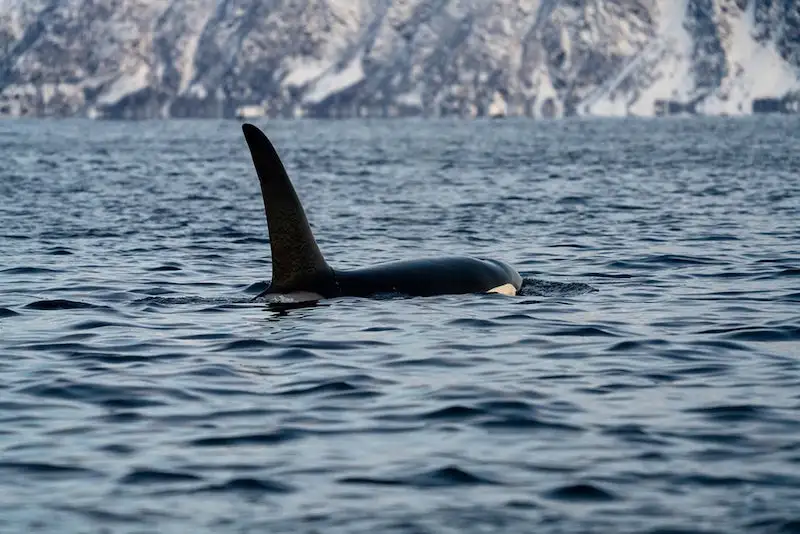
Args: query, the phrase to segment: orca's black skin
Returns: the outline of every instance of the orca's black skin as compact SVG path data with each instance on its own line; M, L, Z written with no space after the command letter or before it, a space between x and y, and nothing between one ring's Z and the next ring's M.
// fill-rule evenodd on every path
M268 288L259 295L305 292L314 293L324 298L347 296L366 297L382 294L400 294L408 296L428 296L450 294L484 293L502 286L513 286L513 293L520 289L523 281L516 270L502 261L467 257L447 257L397 261L354 270L334 270L325 261L315 241L301 204L277 152L263 132L250 123L242 126L260 183L269 233L272 256L272 279Z

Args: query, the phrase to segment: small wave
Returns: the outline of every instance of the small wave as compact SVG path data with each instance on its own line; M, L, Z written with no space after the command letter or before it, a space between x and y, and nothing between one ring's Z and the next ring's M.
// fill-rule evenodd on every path
M440 357L405 357L403 358L393 359L385 363L383 365L390 368L399 367L419 367L442 368L447 367L452 365L452 362Z
M70 358L77 360L85 360L108 364L148 363L162 362L174 359L180 359L187 358L191 355L183 353L166 353L156 354L150 353L141 355L129 354L108 353L95 350L85 350L70 352ZM147 346L143 344L137 344L130 348L146 350Z
M279 352L271 354L270 358L275 360L288 361L292 361L313 360L318 359L318 356L310 350L298 348L290 348L288 349L280 350Z
M99 472L87 468L74 466L54 464L50 463L4 461L0 463L0 472L16 472L27 477L46 478L58 478L91 477L101 476Z
M240 376L239 370L223 364L207 364L203 365L197 365L187 370L181 372L181 376L213 377L236 377Z
M750 528L754 529L754 531L772 534L795 534L800 533L800 518L796 519L790 519L774 517L770 518L760 519L747 525Z
M347 352L370 347L382 347L391 344L387 342L370 339L364 339L353 341L323 340L306 340L295 342L293 345L297 348L302 348L311 350L328 351L338 351Z
M86 402L112 408L138 408L164 405L164 402L148 397L148 394L168 392L163 388L153 392L147 388L135 387L111 386L100 384L71 382L62 380L56 383L36 384L20 390L21 393L42 397L73 401Z
M0 307L0 318L6 318L20 315L19 313L12 310L8 308Z
M727 339L742 341L763 342L786 341L795 341L800 339L800 327L792 325L786 325L775 327L750 327L744 326L731 328L711 329L698 332L701 334L721 334Z
M768 411L765 407L751 404L745 404L741 405L726 405L697 408L685 410L686 413L699 414L713 421L725 423L756 420L760 420L769 417Z
M300 430L283 428L270 433L251 434L231 436L219 436L195 439L190 442L190 445L201 447L230 447L246 445L271 445L295 440L300 438L303 434Z
M548 335L553 336L564 336L587 337L620 337L622 334L611 332L609 328L604 329L596 326L575 326L548 332Z
M519 401L486 401L472 405L456 404L430 411L418 416L413 417L427 420L466 421L477 419L481 419L483 425L490 427L526 427L547 426L552 428L561 427L557 424L545 423L536 419L533 406L525 402Z
M224 310L228 306L251 303L249 298L234 298L222 297L214 298L194 296L184 296L168 297L163 295L178 293L176 291L159 288L154 288L145 290L132 292L147 292L149 296L133 301L137 305L166 306L189 305L201 304L205 305L212 304L216 307L206 309L215 311Z
M49 255L62 256L75 254L69 249L70 248L57 246L58 247L53 247L45 250L44 252Z
M14 268L9 268L2 270L0 270L0 274L12 275L27 274L51 274L63 272L62 270L51 269L47 268L27 267L16 267Z
M0 235L5 241L5 239L14 240L28 240L32 238L30 235L14 234L2 234L4 235Z
M292 486L284 483L268 479L254 478L235 478L221 484L211 485L194 490L198 492L227 493L253 493L276 494L287 494L296 491Z
M573 206L571 205L588 206L590 197L582 196L565 196L557 200L556 199L556 204L562 205L566 205Z
M584 430L577 426L562 423L546 421L536 417L520 415L506 415L502 416L497 416L490 420L482 422L477 426L489 429L520 430L540 430L576 432L581 432Z
M117 512L111 512L107 510L86 506L75 506L57 505L51 507L55 510L61 511L78 515L85 517L92 521L101 522L104 526L109 523L132 524L152 524L154 518L145 516L140 512L126 514ZM162 517L167 517L166 514L158 514ZM148 515L153 514L150 511Z
M329 393L337 393L358 391L358 387L346 381L331 381L320 384L306 387L299 387L286 390L277 393L278 395L285 396L296 396L313 395Z
M32 302L26 305L25 308L30 309L46 311L61 310L88 309L111 309L105 306L101 306L82 302L63 299L54 299L50 300L41 300Z
M604 502L617 500L618 498L614 493L593 484L583 483L579 484L569 485L559 487L546 492L546 496L552 499L573 502L584 502L588 501L599 502Z
M722 476L703 474L695 474L689 476L679 477L679 480L682 485L684 484L695 485L703 487L722 487L745 486L752 486L753 480L751 479L733 476Z
M527 324L532 321L537 319L531 314L523 313L511 313L495 317L494 319L498 321L502 321L504 323L516 323Z
M435 420L462 421L486 414L484 410L475 407L471 407L460 405L456 405L434 410L422 415L422 419Z
M130 456L137 452L137 448L129 444L115 443L99 446L97 450L105 453L109 453L113 455L122 456Z
M701 442L719 444L728 446L743 445L750 445L750 440L748 435L718 432L695 432L691 435L691 439ZM665 435L672 435L668 433L665 433Z
M625 352L643 349L650 347L662 347L670 344L666 341L657 339L650 339L646 340L628 340L617 343L605 350L612 352Z
M779 341L795 341L800 340L800 327L786 325L786 326L771 328L753 328L733 333L728 336L731 339L746 341L768 342Z
M611 261L606 264L606 268L613 270L619 269L626 270L651 270L663 267L678 267L708 265L724 265L723 261L712 258L696 256L669 254L655 254L642 257L638 257L633 259L615 260Z
M216 352L243 351L256 349L269 348L277 346L273 343L258 339L243 339L230 342L213 350Z
M618 437L625 441L632 443L659 445L668 445L668 441L658 438L648 431L641 425L633 423L628 423L604 429L602 434Z
M624 212L627 211L650 211L654 209L650 207L632 204L613 203L605 205L607 209L618 209Z
M126 485L139 485L162 484L202 481L201 477L192 474L162 471L158 470L140 469L136 469L121 478L119 482Z
M706 347L719 348L734 351L746 351L751 350L746 345L732 341L722 340L700 340L691 342L692 345L702 347Z
M250 245L248 244L257 245L269 245L269 240L264 238L254 237L242 237L240 238L234 239L230 242L237 245Z
M704 376L713 377L725 375L731 372L732 368L730 365L724 364L704 364L702 365L692 365L680 367L673 370L673 374L680 376Z
M737 241L741 239L735 235L727 234L707 234L700 237L689 237L685 240L689 241L710 242L716 242Z
M657 254L646 256L640 260L645 263L671 266L692 265L723 265L725 262L718 259L708 257L671 254Z
M448 323L450 326L463 327L474 329L486 329L498 326L498 323L491 320L486 319L466 318L460 318L452 320Z
M108 327L119 326L124 327L129 326L121 323L115 323L107 321L99 320L90 320L88 321L84 321L71 326L70 330L78 331L91 330Z
M151 272L170 272L181 271L182 267L178 265L174 264L167 264L159 266L148 268L147 267L146 271Z
M340 478L338 482L344 484L369 485L396 486L408 486L418 488L431 488L456 487L480 485L495 485L499 483L486 477L479 476L457 466L445 467L401 477L348 477Z
M489 413L518 414L529 413L533 413L535 409L533 405L527 402L515 400L491 400L478 403L478 407Z
M417 487L447 487L471 485L494 485L498 483L491 479L477 475L457 466L449 466L411 476L406 480Z
M114 411L97 418L100 421L116 424L126 424L135 423L144 420L145 416L137 412L131 411Z

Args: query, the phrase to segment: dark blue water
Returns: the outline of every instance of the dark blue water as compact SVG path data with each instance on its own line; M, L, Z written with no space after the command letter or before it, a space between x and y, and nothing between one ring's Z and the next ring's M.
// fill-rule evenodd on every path
M449 253L496 257L514 264L526 279L522 296L479 295L377 300L342 298L292 310L249 301L270 277L269 247L257 181L237 122L0 122L0 532L318 532L330 533L603 532L799 532L800 519L800 123L796 118L679 120L509 121L262 122L283 156L326 257L335 268Z

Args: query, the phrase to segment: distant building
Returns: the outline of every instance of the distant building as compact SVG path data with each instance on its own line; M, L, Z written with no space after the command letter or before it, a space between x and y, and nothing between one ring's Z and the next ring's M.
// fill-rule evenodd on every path
M263 117L267 114L267 106L263 104L257 104L255 105L246 105L240 106L236 108L236 117L241 120L258 118Z
M696 115L696 101L682 102L671 100L656 100L654 104L654 111L657 116L662 116L688 114L692 115Z
M782 113L787 114L796 113L800 113L800 93L789 93L780 98L771 97L754 99L752 103L752 112L755 114Z
M753 113L778 113L783 112L783 104L782 99L772 98L761 98L757 99L754 99L752 103L752 109Z

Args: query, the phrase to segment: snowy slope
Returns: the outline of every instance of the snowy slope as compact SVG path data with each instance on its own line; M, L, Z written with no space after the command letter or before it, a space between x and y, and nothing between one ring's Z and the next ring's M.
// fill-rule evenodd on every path
M707 114L749 114L755 98L796 98L800 93L800 2L765 0L0 0L0 114L79 115L131 118L183 116L233 116L240 107L274 116L443 115L477 116L500 113L535 116L592 115L653 115L664 101L673 101L688 109Z

